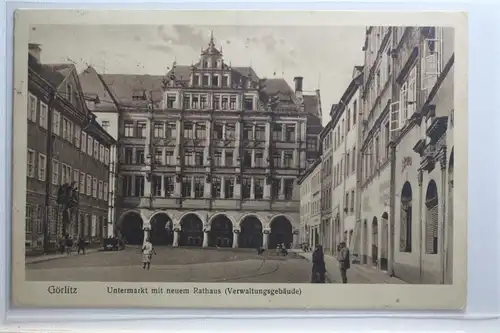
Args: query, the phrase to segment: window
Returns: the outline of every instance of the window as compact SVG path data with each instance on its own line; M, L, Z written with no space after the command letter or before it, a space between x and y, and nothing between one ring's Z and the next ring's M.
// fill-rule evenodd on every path
M52 162L52 184L55 185L59 185L59 163L58 161L53 159Z
M109 183L105 182L103 184L103 197L104 201L108 201L108 184Z
M99 161L102 163L104 163L104 147L101 143L99 146Z
M214 198L220 198L221 196L221 178L219 177L212 177L212 189L211 197Z
M99 181L98 188L98 199L101 200L103 199L103 181Z
M192 99L192 104L191 102L192 108L193 109L197 109L198 107L198 100L199 100L198 96L193 96Z
M66 85L67 100L71 103L73 102L73 89L72 89L73 87L69 84Z
M244 125L243 132L243 139L246 140L253 140L253 125Z
M167 123L166 130L166 138L169 139L175 139L177 136L177 132L176 123Z
M92 180L92 196L95 198L97 198L98 188L98 183L96 178L94 177Z
M184 165L188 166L193 165L194 165L194 152L190 151L185 151L184 154Z
M202 151L199 151L195 152L195 165L198 166L203 166L204 164L204 152Z
M350 154L348 151L346 154L346 174L349 175L351 170L350 167Z
M187 123L184 123L184 133L183 135L185 139L194 139L193 124L189 122L185 122Z
M255 128L255 140L260 141L266 141L265 126L260 125L256 125Z
M190 107L190 96L186 94L185 93L183 100L183 107L187 109L191 108Z
M163 138L164 136L164 124L162 123L154 123L154 125L153 134L154 138Z
M244 150L243 155L242 165L245 167L250 168L252 165L252 155L250 151L248 150Z
M107 132L109 132L110 122L106 120L105 120L103 121L102 122L101 127Z
M154 163L158 165L164 164L163 163L163 153L162 148L155 148Z
M225 124L225 135L224 139L227 140L235 140L235 125L233 124Z
M235 110L236 108L236 97L232 96L230 98L230 108L231 110Z
M224 180L224 198L228 199L234 197L234 178L230 177L225 177Z
M174 106L176 100L176 96L174 95L168 95L167 98L167 108L171 109L175 107Z
M152 178L152 192L153 196L160 197L162 196L162 176L158 175L154 175Z
M43 103L44 102L40 101L40 119L39 117L40 126L45 129L47 129L48 125L48 108L47 104Z
M214 124L213 130L212 133L213 139L217 140L221 140L223 137L223 125L221 124Z
M33 225L34 215L36 211L36 206L32 206L26 203L25 227L25 229L27 233L32 233L33 231Z
M84 152L86 152L87 148L86 149L87 145L87 134L83 131L82 130L81 137L81 150Z
M355 212L354 211L355 199L354 194L354 190L352 190L351 193L351 213Z
M294 167L293 162L293 152L291 151L285 151L284 154L284 168L292 168Z
M233 152L228 150L225 150L225 164L224 164L226 167L231 166L233 166Z
M80 173L80 189L79 187L80 194L85 194L85 173L81 172Z
M191 197L191 187L192 189L191 177L183 177L182 180L182 197L187 198Z
M60 113L57 111L53 111L53 115L52 132L57 135L60 135L60 124L61 120L60 117Z
M357 110L357 100L354 100L353 105L352 122L353 127L355 125L356 125Z
M215 76L212 76L212 86L216 86L215 87L219 86L219 77L217 75L213 75Z
M137 149L136 152L135 160L135 164L139 164L140 165L145 164L145 159L144 150L142 149Z
M75 169L74 168L73 175L73 181L76 185L78 189L79 181L79 174L80 174L79 170Z
M91 196L92 194L92 177L91 175L87 175L86 187L87 185L86 194L87 196Z
M82 132L81 134L81 129L78 125L74 125L74 130L73 137L74 135L73 141L76 147L79 148L80 148L81 138Z
M285 136L286 136L285 140L289 142L291 142L295 141L295 125L286 125L285 130Z
M175 189L175 181L174 177L170 176L164 176L165 192L166 197L169 197L174 193Z
M202 198L204 195L204 177L197 176L195 177L194 178L194 186L195 186L194 190L195 198Z
M273 153L273 167L276 168L281 168L281 154L279 153Z
M356 170L355 163L356 165L356 148L354 145L352 152L352 172L354 173Z
M253 109L253 98L251 97L245 97L244 100L244 109L248 111L254 110Z
M175 162L173 151L166 151L166 159L165 164L168 165L175 165L176 160Z
M226 75L225 74L222 78L222 87L228 87L228 76Z
M220 110L220 97L218 96L214 96L213 103L213 108L216 110Z
M222 151L218 150L216 151L214 151L213 158L213 165L218 167L221 166L222 166Z
M202 85L205 87L209 85L209 75L203 75L202 81Z
M137 125L137 137L141 138L145 138L146 136L146 123L144 122L138 122Z
M36 122L37 116L37 112L36 114L37 108L37 97L30 93L28 99L28 120L33 121L31 122Z
M255 167L264 167L266 166L264 162L263 153L264 152L255 152Z
M121 191L124 196L133 196L132 187L132 176L128 175L126 175L122 177Z
M348 109L347 112L347 127L346 131L348 132L350 131L351 115L351 109Z
M278 199L279 197L281 186L281 180L276 178L273 178L271 186L272 198L274 199Z
M264 188L265 184L265 180L262 178L254 178L254 193L255 199L263 199Z
M38 163L38 179L41 181L45 181L46 179L46 156L42 154L39 154Z
M274 124L273 126L272 137L273 141L282 141L282 125L280 124Z
M222 97L222 110L227 110L228 108L228 98L226 97Z
M125 121L124 126L124 133L125 137L133 137L134 135L134 122L130 121Z
M207 97L205 96L200 96L200 105L201 109L206 109L208 105L207 102Z
M69 125L69 121L64 116L62 119L62 136L64 140L69 140L69 130L68 132Z
M345 204L344 202L345 207L344 208L346 213L348 214L350 211L349 203L350 205L349 196L349 192L345 194Z
M96 140L94 140L94 149L93 154L94 152L94 158L97 160L99 160L99 148L100 146L98 141Z
M89 134L87 137L87 154L90 156L94 155L93 154L93 139Z
M35 174L35 158L36 154L34 150L28 149L27 154L27 177L34 178Z
M143 197L144 195L145 180L143 176L137 175L135 177L135 193L134 193L136 197Z
M205 124L201 124L200 123L196 124L196 138L200 140L201 139L205 139L206 135L206 128Z
M251 196L251 178L247 177L243 177L242 179L241 186L241 194L243 199L249 199Z
M389 147L390 139L390 135L389 122L386 122L384 128L384 132L385 140L384 145L385 143L385 155L386 159L388 159L390 154Z
M104 161L105 165L109 165L110 153L110 152L109 148L105 148Z

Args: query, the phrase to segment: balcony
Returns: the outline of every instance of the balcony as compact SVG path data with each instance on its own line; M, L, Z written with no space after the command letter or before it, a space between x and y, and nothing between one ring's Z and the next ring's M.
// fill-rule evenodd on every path
M431 140L430 144L435 144L444 133L446 132L447 128L448 121L448 117L444 116L442 117L438 117L434 118L432 122L428 128L426 132L426 134Z
M435 165L435 161L436 147L433 145L430 145L426 146L423 152L420 164L420 166L423 170L430 171L434 169Z

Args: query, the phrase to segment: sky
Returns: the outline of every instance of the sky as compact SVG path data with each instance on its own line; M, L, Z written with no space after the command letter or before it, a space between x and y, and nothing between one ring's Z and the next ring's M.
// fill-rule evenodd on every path
M207 48L212 30L217 49L222 47L224 61L235 66L252 66L259 77L275 78L282 77L294 88L293 77L302 75L304 93L313 93L315 89L320 89L323 114L323 125L329 121L329 113L331 105L338 102L351 80L354 66L363 65L363 49L365 26L281 26L277 27L247 26L135 25L37 25L31 27L29 42L41 44L41 62L46 64L74 62L79 72L91 64L99 73L114 74L140 74L161 75L166 73L174 60L180 65L190 65L197 62L202 48Z

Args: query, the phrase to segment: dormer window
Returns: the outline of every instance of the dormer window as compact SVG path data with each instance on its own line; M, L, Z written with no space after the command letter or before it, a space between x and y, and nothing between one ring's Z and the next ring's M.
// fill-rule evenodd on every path
M146 98L145 91L141 90L136 90L133 92L132 99L132 100L136 100L134 101L141 100L146 100Z
M219 77L215 75L212 78L212 86L217 86L215 87L219 86Z
M224 87L228 87L228 76L226 75L225 74L222 78L222 86Z

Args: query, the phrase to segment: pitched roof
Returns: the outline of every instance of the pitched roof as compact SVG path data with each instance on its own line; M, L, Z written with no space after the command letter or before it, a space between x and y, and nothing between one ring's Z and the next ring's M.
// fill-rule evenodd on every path
M49 83L55 88L59 87L59 86L69 74L74 67L74 64L41 64L33 55L29 54L28 64L29 68L34 71Z
M99 98L100 103L96 104L94 110L97 111L104 109L118 110L113 99L110 95L107 89L100 76L93 67L88 67L83 71L79 74L79 78L84 95L88 98Z

